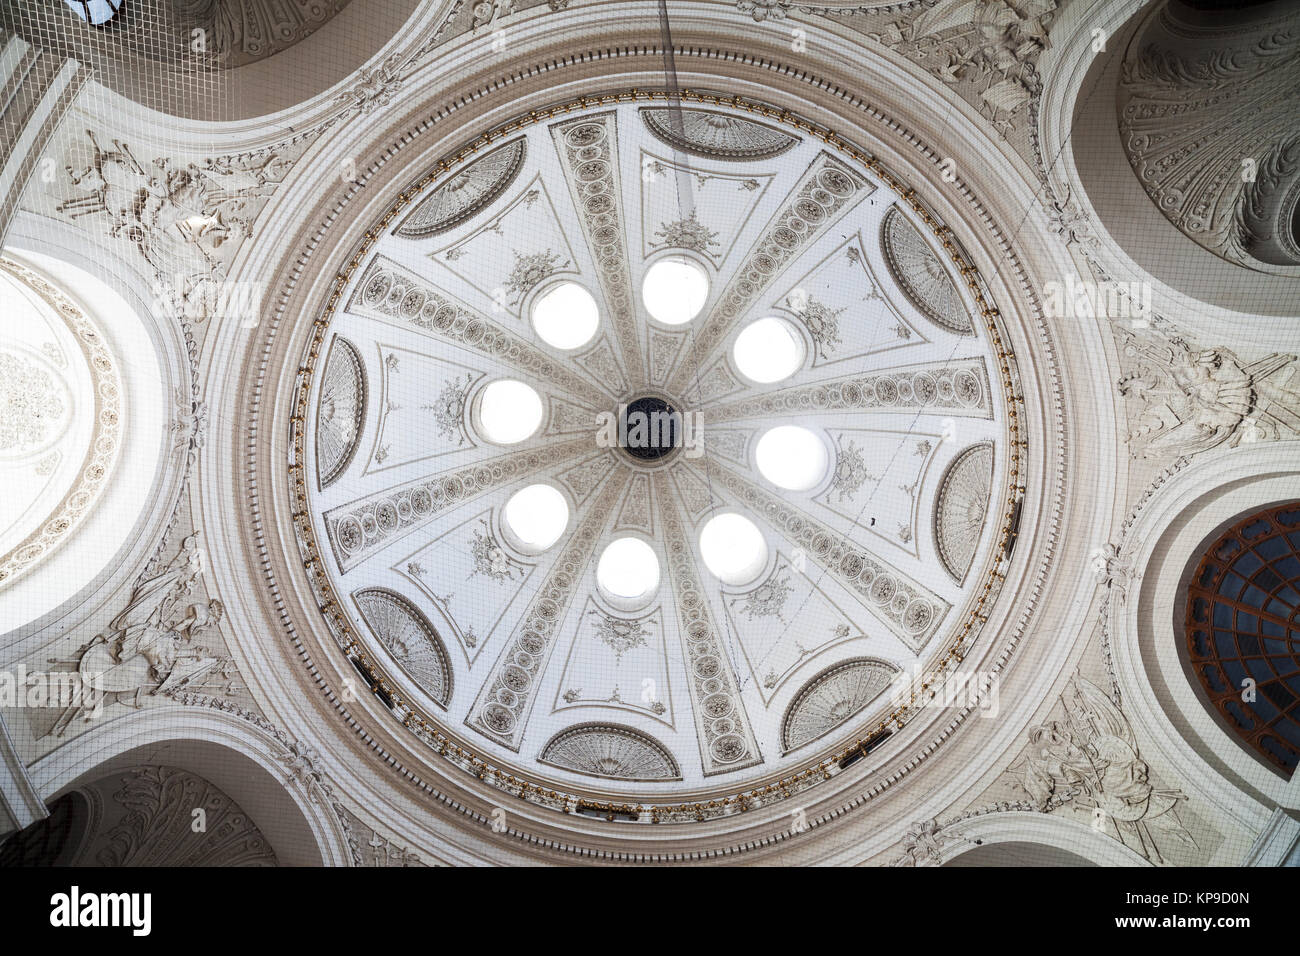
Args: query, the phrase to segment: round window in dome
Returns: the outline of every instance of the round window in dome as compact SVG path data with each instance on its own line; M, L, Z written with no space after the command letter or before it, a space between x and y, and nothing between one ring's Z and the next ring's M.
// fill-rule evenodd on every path
M611 542L602 553L597 566L597 582L606 595L622 602L630 602L647 597L657 588L660 576L659 561L653 549L645 542L637 538L625 537Z
M594 297L582 286L573 282L561 282L542 293L533 304L531 312L533 324L540 338L548 344L558 349L571 350L586 344L595 335L599 322L599 311Z
M802 364L805 356L805 348L801 337L788 320L767 316L757 320L744 328L737 338L733 350L736 365L743 374L755 382L768 383L779 381L793 375Z
M709 520L702 529L699 540L701 555L708 569L723 582L730 585L742 585L753 581L767 564L768 548L763 535L754 523L740 514L724 513Z
M701 266L689 258L677 256L660 259L647 269L642 289L646 309L653 318L664 324L677 325L689 322L700 313L708 297L709 283L707 274Z
M478 402L478 420L481 433L490 441L500 444L514 444L529 438L537 431L543 416L543 407L541 399L537 392L523 382L508 379L491 382L483 389Z
M564 496L553 486L546 484L532 484L515 493L506 503L503 510L503 524L512 544L525 553L536 554L547 550L557 542L567 526L569 518L569 508Z
M810 490L822 481L828 471L829 459L826 445L814 432L799 426L777 426L763 434L756 446L756 462L759 470L767 480L784 489L798 491Z

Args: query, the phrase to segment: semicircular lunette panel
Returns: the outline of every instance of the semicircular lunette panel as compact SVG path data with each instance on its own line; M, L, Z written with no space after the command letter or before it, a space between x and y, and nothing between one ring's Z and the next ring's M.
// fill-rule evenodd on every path
M420 239L446 232L467 221L489 206L512 184L523 167L526 154L526 138L520 137L496 147L471 163L419 203L395 231L396 235L410 239Z
M355 346L341 336L335 336L327 360L318 403L316 438L318 479L322 488L327 487L341 476L354 457L364 424L368 395L364 365Z
M651 133L663 143L683 152L702 157L733 161L765 160L777 156L798 144L800 139L775 128L743 118L706 110L672 110L664 108L645 108L640 111L642 120ZM680 115L680 129L677 123L674 112Z
M887 689L899 671L893 664L872 658L855 658L840 663L814 676L798 693L788 707L782 722L781 737L783 752L789 752L822 737L860 712Z
M671 781L681 779L681 772L676 760L664 746L646 734L617 724L580 724L556 734L543 748L539 758L541 762L586 775L630 781Z
M965 306L950 275L938 255L901 211L894 205L883 219L881 238L886 263L894 279L921 314L940 328L959 335L974 335L975 331Z
M1211 704L1244 743L1290 777L1300 762L1300 503L1295 502L1250 515L1227 530L1205 553L1187 589L1186 638L1190 662ZM1247 696L1242 689L1252 687L1256 693Z
M445 709L450 701L453 681L451 665L445 648L434 627L419 610L400 594L381 588L372 588L356 592L353 597L366 623L399 664L432 699Z
M979 443L964 450L950 463L940 481L933 517L933 534L940 560L948 574L959 584L963 583L972 565L987 515L993 481L994 465L993 446L989 443Z

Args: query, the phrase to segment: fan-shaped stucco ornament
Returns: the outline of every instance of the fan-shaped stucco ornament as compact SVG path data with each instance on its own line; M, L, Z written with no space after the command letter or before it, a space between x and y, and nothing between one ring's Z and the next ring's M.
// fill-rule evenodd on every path
M1284 4L1269 18L1232 17L1216 26L1180 23L1173 5L1167 4L1137 33L1125 56L1118 93L1120 131L1128 158L1142 186L1162 214L1187 237L1220 257L1243 266L1300 266L1300 139L1294 121L1296 99L1300 96L1300 12Z
M993 478L993 446L981 442L961 452L948 467L940 482L934 514L934 537L941 562L950 576L959 583L963 582L970 569L982 532L988 508Z
M419 203L396 231L397 235L412 239L424 238L448 231L470 219L489 206L513 183L523 165L526 153L526 140L521 137L494 148L467 166Z
M692 109L676 111L663 108L648 108L641 111L642 120L654 136L667 145L693 155L722 160L743 161L770 159L788 150L800 141L795 137L761 123L712 111Z
M143 55L159 58L179 57L186 51L210 68L232 69L260 61L283 51L305 39L340 12L351 0L185 0L171 0L166 9L148 18L149 28L139 27L126 33L125 41ZM161 27L170 37L170 42L160 46L158 38L150 34Z
M354 598L366 623L401 666L432 699L445 708L450 700L452 687L452 671L444 645L427 618L401 595L381 588L374 588L356 592Z
M886 662L870 658L859 658L846 661L817 674L802 688L788 707L782 722L781 737L783 750L788 752L820 738L861 711L887 689L898 672L897 668Z
M167 767L149 766L132 771L120 779L120 789L110 789L115 779L110 777L85 791L100 806L94 820L115 820L112 826L90 836L77 863L95 863L102 866L278 866L277 856L263 833L234 800L210 782L188 771ZM194 807L204 809L206 827L194 829Z
M539 759L544 763L588 775L632 781L678 780L682 776L676 761L666 748L649 736L623 726L602 724L584 724L559 732L543 748Z
M895 207L885 217L882 228L882 241L886 262L895 280L912 302L925 317L942 328L963 335L973 335L974 331L965 307L947 270L935 252L916 229Z
M354 456L364 422L368 399L364 365L355 347L341 336L333 340L327 362L319 399L317 439L317 464L321 488L331 484L344 472Z

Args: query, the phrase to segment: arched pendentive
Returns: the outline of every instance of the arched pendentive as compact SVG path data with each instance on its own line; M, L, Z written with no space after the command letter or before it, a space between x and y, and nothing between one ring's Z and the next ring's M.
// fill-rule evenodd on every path
M293 866L350 865L352 860L346 833L334 810L330 793L293 741L240 716L197 706L168 709L166 721L160 720L157 711L144 710L129 713L76 738L30 766L29 776L50 807L62 796L94 782L148 765L185 771L212 784L254 820L280 864Z
M10 836L0 846L0 866L277 866L277 856L255 821L221 789L199 775L172 767L148 765L131 768L94 780L54 801L47 817Z

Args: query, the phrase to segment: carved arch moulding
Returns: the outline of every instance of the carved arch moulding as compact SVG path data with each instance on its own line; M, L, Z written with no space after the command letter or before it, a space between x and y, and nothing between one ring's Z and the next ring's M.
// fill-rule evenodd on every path
M1245 748L1202 697L1186 651L1185 620L1188 586L1208 546L1239 519L1266 508L1295 500L1298 442L1290 441L1226 447L1174 462L1158 475L1125 520L1111 563L1111 583L1101 616L1103 647L1112 664L1115 687L1129 719L1143 740L1145 756L1157 763L1205 805L1214 808L1222 825L1239 829L1247 842L1264 827L1275 806L1294 807L1295 795L1284 774Z

